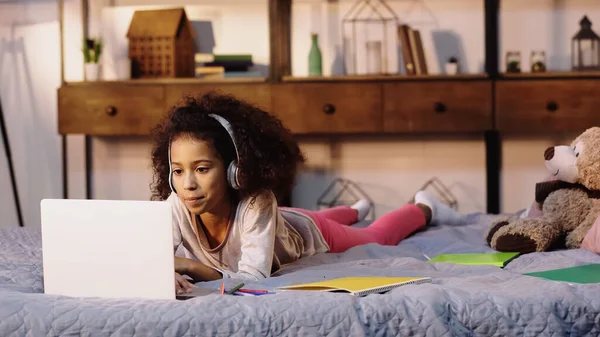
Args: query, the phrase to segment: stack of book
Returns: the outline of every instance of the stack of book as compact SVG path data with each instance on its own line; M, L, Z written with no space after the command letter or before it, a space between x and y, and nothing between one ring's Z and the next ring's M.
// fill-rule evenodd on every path
M207 78L222 78L245 77L261 77L260 72L252 71L253 63L251 54L207 54L197 53L195 56L196 67L195 72L196 77Z
M398 35L400 42L402 52L402 56L407 75L427 75L428 73L424 50L419 30L413 29L410 26L403 24L398 27Z

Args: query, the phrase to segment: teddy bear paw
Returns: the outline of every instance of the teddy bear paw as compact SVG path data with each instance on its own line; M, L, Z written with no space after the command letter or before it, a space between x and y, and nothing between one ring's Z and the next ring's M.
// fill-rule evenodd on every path
M527 236L522 234L515 234L507 234L499 236L491 246L494 249L501 252L519 252L525 254L534 252L538 250L538 244L534 240Z
M504 217L494 222L489 230L486 235L486 241L488 245L491 245L491 242L493 237L499 229L510 224L511 220L514 218L510 217Z
M507 225L503 226L496 230L495 234L491 237L490 247L498 251L505 252L519 252L524 254L529 253L546 251L552 249L554 244L562 237L559 229L542 219L519 219Z

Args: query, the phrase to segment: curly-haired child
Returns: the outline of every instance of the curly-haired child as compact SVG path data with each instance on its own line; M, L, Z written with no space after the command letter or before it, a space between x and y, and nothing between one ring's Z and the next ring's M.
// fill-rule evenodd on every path
M450 209L425 192L416 193L416 204L405 205L379 218L366 228L355 228L350 225L365 218L370 204L363 199L351 207L341 206L316 212L295 208L279 207L278 202L293 186L297 168L305 159L291 133L276 117L254 106L229 96L210 93L198 98L189 98L171 110L166 119L153 130L155 144L151 154L155 180L152 185L153 200L167 200L173 207L174 249L176 253L182 244L183 256L175 256L175 275L178 292L191 291L191 284L180 275L189 275L195 282L227 278L235 278L256 280L268 277L282 266L303 257L326 252L342 252L354 246L370 243L397 245L400 241L431 222L450 221L459 216Z

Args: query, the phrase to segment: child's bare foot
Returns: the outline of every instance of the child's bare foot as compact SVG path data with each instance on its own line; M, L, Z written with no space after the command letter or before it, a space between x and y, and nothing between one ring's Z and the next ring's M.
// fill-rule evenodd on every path
M420 191L415 194L415 203L425 205L429 207L431 211L431 224L452 225L458 225L462 220L462 215L456 212L451 208L437 199L434 195L427 191Z
M365 219L368 214L370 210L371 206L368 200L364 199L362 199L357 202L351 206L351 208L357 210L358 214L357 218L359 219L356 221L361 221Z

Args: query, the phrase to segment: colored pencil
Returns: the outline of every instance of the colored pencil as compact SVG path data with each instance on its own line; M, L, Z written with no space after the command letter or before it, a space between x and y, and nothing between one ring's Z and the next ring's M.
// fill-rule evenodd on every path
M239 284L227 292L226 294L230 295L234 293L240 289L246 284L243 283L241 283Z

